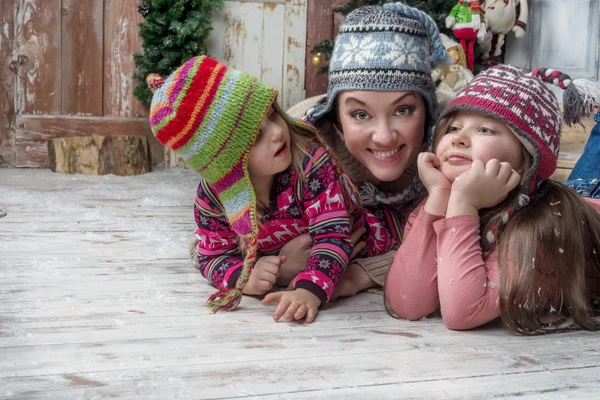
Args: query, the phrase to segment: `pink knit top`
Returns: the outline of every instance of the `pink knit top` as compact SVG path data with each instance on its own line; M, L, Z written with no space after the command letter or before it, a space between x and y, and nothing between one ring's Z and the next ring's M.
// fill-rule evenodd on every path
M415 320L425 317L440 307L443 320L449 329L461 330L470 329L486 323L500 316L499 301L499 290L498 249L494 250L487 259L483 259L480 244L480 220L478 216L462 215L448 218L430 214L423 209L424 201L410 214L405 230L404 241L397 252L386 281L386 298L392 308L400 317L410 320ZM600 199L583 199L600 213Z

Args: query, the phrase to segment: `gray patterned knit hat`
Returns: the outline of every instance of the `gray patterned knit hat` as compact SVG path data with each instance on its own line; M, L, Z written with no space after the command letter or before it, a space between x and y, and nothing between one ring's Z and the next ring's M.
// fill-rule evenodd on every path
M438 29L432 19L420 10L398 3L389 3L382 6L365 6L348 14L336 38L329 69L329 81L327 99L323 102L307 112L307 119L313 123L331 110L337 95L344 90L411 91L420 93L427 104L430 124L434 124L438 116L438 107L435 92L435 87L431 77L431 68L440 65L450 65L454 62L441 42Z

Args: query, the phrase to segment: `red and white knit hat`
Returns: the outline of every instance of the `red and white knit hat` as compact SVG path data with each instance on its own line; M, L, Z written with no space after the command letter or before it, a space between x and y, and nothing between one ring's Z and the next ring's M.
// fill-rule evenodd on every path
M448 117L456 111L465 110L481 112L501 121L511 128L528 152L533 156L533 164L522 179L521 194L517 203L503 216L501 224L493 227L485 236L487 242L483 252L489 254L496 239L514 213L531 202L530 196L534 195L542 182L546 181L554 172L556 168L563 120L569 125L580 122L584 118L592 113L595 108L600 107L600 88L596 83L583 79L573 80L567 75L559 71L548 69L537 69L528 74L524 74L517 68L505 65L499 65L482 72L450 102L441 115L440 120ZM543 82L552 83L564 90L563 95L563 104L564 111L562 115L556 96Z
M571 80L568 75L552 69L537 69L528 74L524 74L517 68L505 65L499 65L482 72L475 77L472 82L451 101L441 115L440 120L459 110L468 110L481 112L501 121L511 128L534 159L533 165L523 178L523 194L533 194L541 182L548 179L555 172L559 149L563 118L568 125L578 123L600 105L600 87L587 80ZM563 97L564 116L562 115L556 96L543 82L553 83L564 90Z

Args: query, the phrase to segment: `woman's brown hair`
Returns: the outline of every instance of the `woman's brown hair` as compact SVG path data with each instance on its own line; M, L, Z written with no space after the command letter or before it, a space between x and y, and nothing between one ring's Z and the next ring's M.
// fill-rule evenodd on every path
M600 330L600 325L596 319L600 312L600 215L576 193L559 182L548 180L540 189L540 193L534 197L530 204L514 214L497 237L500 276L499 289L501 319L506 328L518 334L531 335L577 329ZM488 232L519 199L521 187L516 187L498 206L480 210L480 232ZM436 128L436 147L454 119L454 114L442 120ZM523 177L532 165L533 158L522 146L522 165L518 172ZM488 245L481 237L482 250Z

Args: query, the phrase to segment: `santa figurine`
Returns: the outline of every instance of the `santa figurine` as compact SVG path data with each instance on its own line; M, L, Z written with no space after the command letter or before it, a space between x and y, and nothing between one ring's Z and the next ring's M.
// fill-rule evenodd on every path
M517 38L522 38L526 31L528 15L528 5L527 0L486 0L482 6L485 13L485 17L487 28L487 33L481 42L483 50L482 55L482 59L488 59L491 52L493 35L498 35L497 43L492 55L497 57L501 56L506 34L512 30Z
M462 47L467 56L467 67L474 72L474 44L477 39L482 40L486 33L486 27L483 18L480 1L478 0L460 0L452 9L450 13L446 18L445 22L447 28L452 28L455 37L459 40Z

